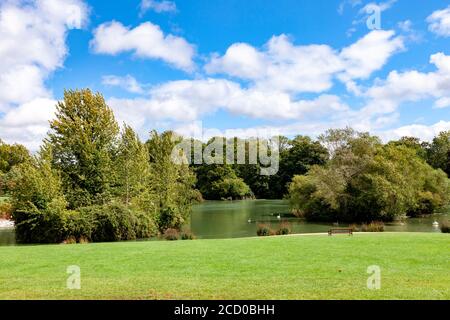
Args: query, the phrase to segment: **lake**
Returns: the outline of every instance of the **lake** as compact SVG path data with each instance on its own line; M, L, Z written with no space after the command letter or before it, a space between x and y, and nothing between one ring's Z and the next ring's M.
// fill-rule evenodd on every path
M271 224L273 228L277 228L281 221L286 221L291 224L294 233L315 233L326 232L334 225L330 223L311 223L297 218L282 216L290 211L287 202L282 200L247 200L245 201L209 201L199 204L194 207L190 222L188 226L196 236L198 238L212 239L215 238L227 238L250 237L256 236L257 225L261 223L266 223ZM449 218L449 209L447 211L423 218L410 218L404 223L399 222L386 224L385 231L407 232L441 232L438 228L433 227L432 222L439 221L444 218ZM0 229L0 245L15 245L13 229ZM281 214L281 219L277 219L278 214ZM341 227L348 226L341 223Z

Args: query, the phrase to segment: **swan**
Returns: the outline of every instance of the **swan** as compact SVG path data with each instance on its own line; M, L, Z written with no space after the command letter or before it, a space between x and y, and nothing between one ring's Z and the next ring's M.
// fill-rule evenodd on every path
M439 225L440 224L436 221L434 221L432 225L435 227L438 227Z
M278 214L277 219L281 219L281 216L282 215Z

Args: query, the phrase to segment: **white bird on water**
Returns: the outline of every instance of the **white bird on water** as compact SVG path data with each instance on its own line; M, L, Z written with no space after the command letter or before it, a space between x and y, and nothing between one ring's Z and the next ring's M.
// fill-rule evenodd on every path
M432 225L435 227L438 227L439 225L440 224L436 221L434 221Z
M248 223L251 223L253 221L250 219L248 219Z
M278 214L277 219L281 219L281 216L282 215Z

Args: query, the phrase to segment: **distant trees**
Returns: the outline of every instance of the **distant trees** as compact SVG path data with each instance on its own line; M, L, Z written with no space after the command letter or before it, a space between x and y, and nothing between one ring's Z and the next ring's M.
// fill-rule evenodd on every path
M378 220L389 221L406 214L413 215L431 213L437 208L449 203L450 187L449 181L444 172L434 169L421 158L416 149L409 146L391 144L383 145L379 139L364 133L358 133L350 129L343 130L330 130L320 138L323 144L329 146L331 157L326 166L313 166L306 175L295 176L289 187L289 197L292 207L300 215L310 220L345 221L357 222Z

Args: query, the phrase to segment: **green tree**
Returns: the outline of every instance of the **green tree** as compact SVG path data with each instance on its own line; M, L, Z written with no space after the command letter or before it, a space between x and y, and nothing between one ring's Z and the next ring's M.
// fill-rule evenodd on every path
M379 139L364 133L355 133L347 129L343 132L331 131L331 135L325 135L320 139L333 142L332 157L325 167L314 166L305 176L295 176L289 188L289 196L293 210L311 220L366 221L379 220L390 221L400 216L432 213L435 209L449 203L449 181L441 170L435 170L431 167L418 155L417 150L409 146L392 144L382 145Z
M210 200L218 200L231 198L234 199L241 199L252 196L252 193L248 185L242 179L237 176L231 165L223 164L212 164L208 165L203 165L196 167L197 183L197 187L204 198Z
M279 172L270 179L271 198L282 198L288 191L288 185L295 175L301 175L307 173L312 166L317 165L324 165L328 159L328 150L317 141L313 141L311 138L304 136L296 136L294 139L290 140L280 153L280 163Z
M61 172L64 190L71 208L106 202L111 197L111 185L115 179L113 167L113 159L116 152L117 138L119 129L112 111L106 104L102 95L98 93L94 94L88 89L64 92L64 101L57 103L56 119L50 123L51 131L47 138L53 149L53 165Z
M435 168L441 169L446 172L450 178L450 131L445 132L441 132L438 136L434 138L428 150L427 158L429 163Z
M151 178L149 185L148 197L146 201L148 210L154 210L156 216L159 222L159 230L163 231L168 228L181 228L182 225L187 222L190 215L193 203L198 196L194 187L196 179L192 170L187 163L178 163L172 158L172 153L176 145L183 140L172 131L167 131L160 134L153 130L150 134L150 138L146 143L149 154Z
M140 141L138 136L130 126L124 124L124 127L118 147L118 152L115 159L116 177L116 195L120 197L127 207L133 199L136 199L143 195L148 189L150 174L150 169L149 154L146 145Z

